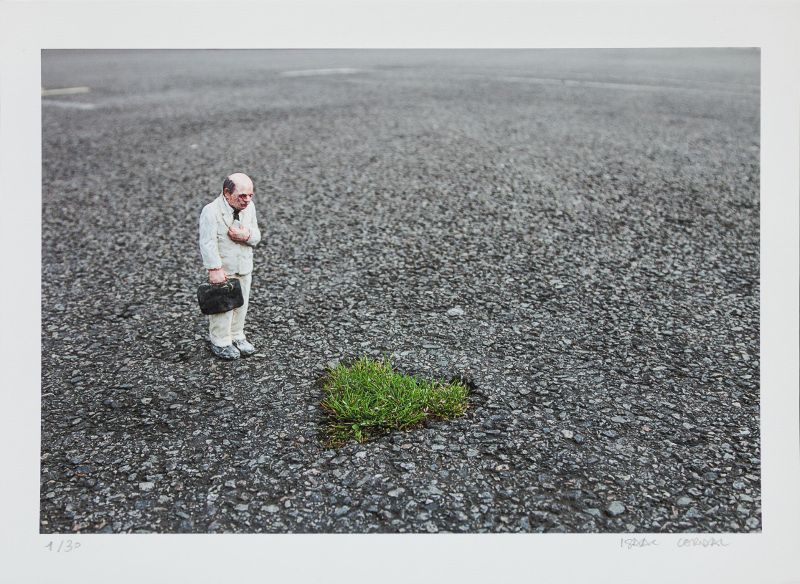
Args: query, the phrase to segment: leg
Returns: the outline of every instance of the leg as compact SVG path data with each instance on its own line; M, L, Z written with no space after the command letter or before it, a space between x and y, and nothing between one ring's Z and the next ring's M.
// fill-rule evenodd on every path
M224 313L209 315L209 339L212 344L218 347L224 347L232 344L231 331L231 323L233 315L233 311L224 312Z
M252 279L252 274L248 274L241 276L236 276L239 280L242 290L244 300L244 304L240 307L229 312L232 314L230 324L230 339L233 341L242 341L246 338L243 330L249 302L249 297Z

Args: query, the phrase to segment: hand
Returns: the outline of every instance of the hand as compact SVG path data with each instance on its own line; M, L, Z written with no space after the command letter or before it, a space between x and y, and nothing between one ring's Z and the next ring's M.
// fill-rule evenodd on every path
M250 230L246 227L231 227L228 231L228 235L231 240L238 242L246 242L250 237Z
M220 268L221 269L209 270L209 282L213 284L225 282L227 278L224 269Z

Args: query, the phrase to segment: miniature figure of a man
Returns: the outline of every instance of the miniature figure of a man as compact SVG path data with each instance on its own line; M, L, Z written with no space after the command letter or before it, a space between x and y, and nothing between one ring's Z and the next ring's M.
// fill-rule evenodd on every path
M244 302L242 306L227 312L209 316L209 338L212 352L219 358L230 360L254 354L255 348L246 339L243 328L247 311L252 278L253 260L253 248L259 243L261 236L257 222L255 208L251 201L253 196L253 183L249 177L241 173L235 173L225 179L222 191L216 199L203 208L199 222L199 243L204 266L208 273L209 283L222 283L228 278L237 278L241 286Z

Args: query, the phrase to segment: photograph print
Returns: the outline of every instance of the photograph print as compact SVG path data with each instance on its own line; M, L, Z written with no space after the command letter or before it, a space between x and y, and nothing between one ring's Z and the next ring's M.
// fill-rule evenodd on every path
M218 533L748 533L761 531L761 470L759 396L760 50L747 48L408 50L42 50L41 454L40 534Z

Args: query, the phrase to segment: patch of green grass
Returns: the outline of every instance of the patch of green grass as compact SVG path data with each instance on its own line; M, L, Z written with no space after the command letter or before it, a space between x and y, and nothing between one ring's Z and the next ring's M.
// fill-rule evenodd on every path
M330 446L339 447L351 440L362 442L396 430L406 430L420 426L426 420L441 420L455 418L464 414L468 404L468 387L458 380L448 383L441 381L432 382L395 372L391 367L389 357L376 360L363 356L348 367L341 364L329 370L322 380L324 395L322 406L329 418L324 430L326 440Z

